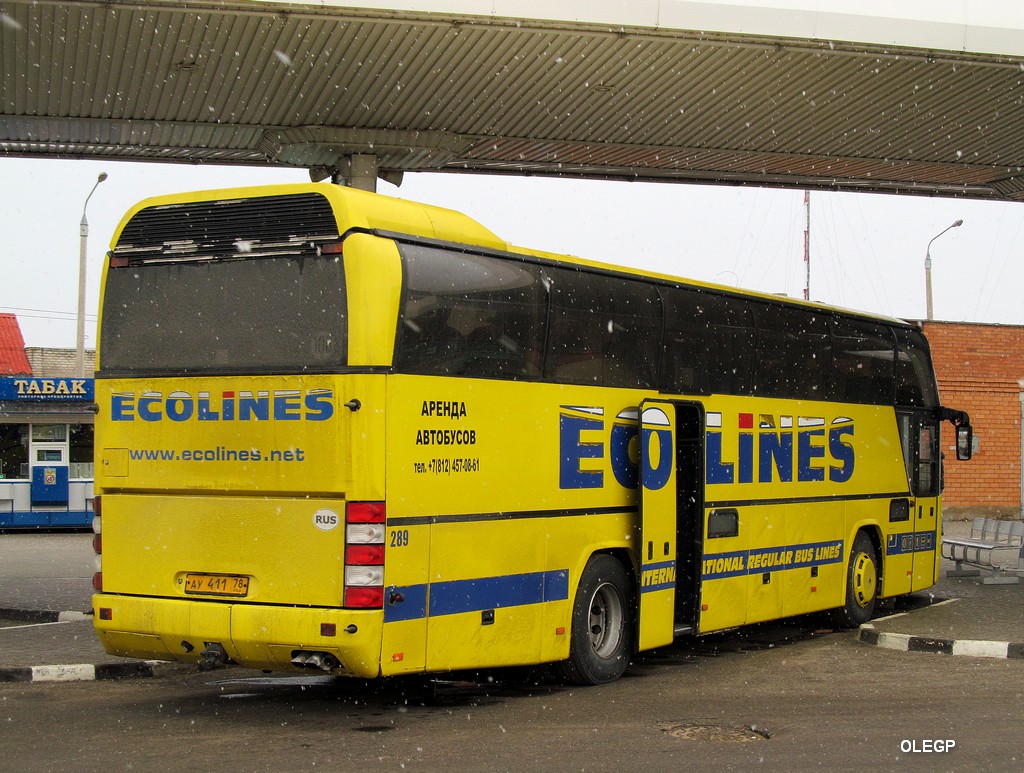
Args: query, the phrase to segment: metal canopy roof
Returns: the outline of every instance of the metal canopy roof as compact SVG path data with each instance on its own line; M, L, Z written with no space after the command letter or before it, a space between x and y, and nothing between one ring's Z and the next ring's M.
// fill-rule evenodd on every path
M58 2L15 0L0 7L0 155L122 159L336 168L352 153L373 156L381 173L411 171L487 172L888 191L1024 200L1024 57L1019 56L578 22L530 20L260 2Z

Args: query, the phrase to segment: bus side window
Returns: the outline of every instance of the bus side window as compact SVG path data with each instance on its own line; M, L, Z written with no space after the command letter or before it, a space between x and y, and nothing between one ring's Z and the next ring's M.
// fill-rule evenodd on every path
M803 399L826 400L830 398L832 358L829 320L821 313L766 303L756 309L757 336L755 390L758 395Z
M663 290L665 314L665 335L661 382L661 388L666 391L685 393L704 393L750 394L752 389L752 350L754 343L753 317L748 308L731 298L701 289L676 287Z
M894 396L895 380L894 366L895 354L895 343L891 330L883 325L852 319L836 319L833 326L834 367L833 372L834 386L833 399L842 402L856 403L891 404Z
M708 326L705 305L701 303L702 295L699 291L686 288L665 288L662 292L665 321L665 328L662 358L662 369L659 384L663 391L682 393L705 393Z
M706 354L707 392L749 395L753 393L755 329L753 316L749 303L740 299L708 293L702 295L700 304L708 323Z
M605 370L605 385L627 387L652 387L656 385L661 346L662 314L660 297L653 286L642 283L604 277L598 277L599 282L615 293L614 309L606 315L608 319L606 328L607 334L604 350Z
M708 357L707 364L708 372L709 392L727 393L738 395L749 395L753 393L753 364L754 330L752 326L736 326L725 324L710 324L708 332Z
M450 325L451 308L443 305L436 296L430 295L408 301L403 319L404 325L402 339L402 367L410 372L418 372L426 367L435 373L447 373L460 355L463 346L462 337L456 329Z
M399 372L504 379L530 379L539 377L547 310L547 291L539 268L524 262L470 254L449 249L405 243L399 247L406 267L406 288L395 360Z
M552 287L551 320L546 379L558 382L624 387L649 387L655 384L660 345L660 302L657 292L652 286L619 278L562 269L547 269Z

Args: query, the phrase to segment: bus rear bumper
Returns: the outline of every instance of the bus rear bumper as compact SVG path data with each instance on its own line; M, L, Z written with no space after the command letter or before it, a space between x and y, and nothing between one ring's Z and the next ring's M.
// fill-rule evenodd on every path
M213 665L219 660L232 662L250 668L279 671L313 670L372 679L380 674L380 648L383 620L383 612L257 605L97 594L93 597L94 625L104 650L116 656ZM219 658L209 653L224 653Z

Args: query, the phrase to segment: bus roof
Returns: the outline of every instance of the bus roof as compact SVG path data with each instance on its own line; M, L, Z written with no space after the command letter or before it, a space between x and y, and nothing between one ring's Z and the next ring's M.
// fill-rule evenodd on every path
M240 187L187 192L157 196L140 201L127 212L114 232L111 249L117 244L123 230L130 219L143 209L184 203L314 193L325 196L332 204L346 230L354 228L391 231L492 249L507 250L509 245L476 221L461 213L449 209L386 196L324 182Z

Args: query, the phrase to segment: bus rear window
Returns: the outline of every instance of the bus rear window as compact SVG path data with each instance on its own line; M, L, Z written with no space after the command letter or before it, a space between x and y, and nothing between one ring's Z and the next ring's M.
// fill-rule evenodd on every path
M328 245L339 245L339 229L329 200L318 192L178 202L143 207L126 223L113 250L105 282L100 336L99 371L107 376L197 373L216 375L296 372L329 372L345 364L347 313L343 265L339 254L326 254Z
M271 372L327 372L345 364L346 299L342 259L335 255L300 257L259 257L143 264L110 269L107 273L100 336L100 371L111 376L171 373L237 374Z

